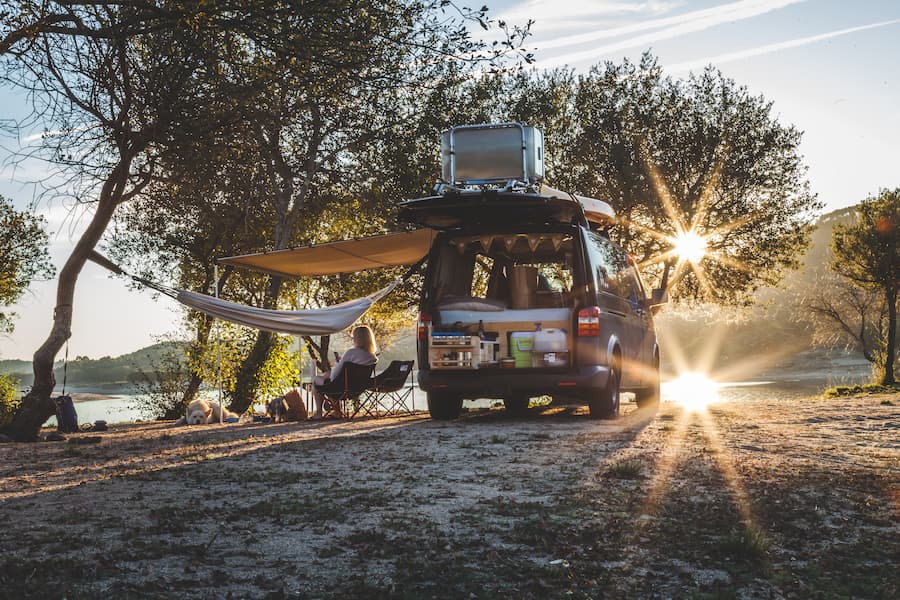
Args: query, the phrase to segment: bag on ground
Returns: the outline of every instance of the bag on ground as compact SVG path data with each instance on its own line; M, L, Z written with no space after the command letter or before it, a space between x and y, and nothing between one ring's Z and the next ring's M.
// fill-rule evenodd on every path
M78 420L72 397L68 395L63 395L54 399L56 405L57 431L64 433L74 433L78 431Z

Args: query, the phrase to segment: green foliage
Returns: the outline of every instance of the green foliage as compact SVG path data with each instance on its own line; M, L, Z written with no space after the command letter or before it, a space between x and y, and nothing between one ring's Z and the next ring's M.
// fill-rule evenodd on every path
M10 423L20 403L19 383L15 378L0 374L0 429Z
M173 420L184 414L183 392L190 375L183 343L166 343L164 351L152 358L150 368L138 367L134 381L138 394L132 399L132 406L137 409L147 418Z
M856 223L836 226L833 233L833 248L834 256L832 267L836 272L862 286L878 290L889 289L896 290L900 283L900 188L892 190L885 190L875 197L871 197L858 204L858 219Z
M219 322L218 344L215 329L211 334L209 344L201 355L191 355L192 365L200 371L202 379L213 389L218 378L219 358L221 356L221 384L227 398L232 396L238 373L244 358L255 341L257 331L225 322ZM291 336L274 336L274 347L268 358L257 371L257 394L247 406L251 406L255 402L263 402L272 397L284 394L289 389L300 379L299 363L300 357L290 347L293 341Z
M29 212L19 212L14 209L10 200L0 196L0 309L7 307L16 303L31 282L37 278L50 278L55 273L47 251L47 235L43 228L44 219ZM0 332L12 332L15 314L0 311Z

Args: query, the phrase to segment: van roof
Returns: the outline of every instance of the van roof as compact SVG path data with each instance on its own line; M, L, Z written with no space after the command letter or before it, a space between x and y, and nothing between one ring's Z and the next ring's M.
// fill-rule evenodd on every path
M400 217L408 222L435 229L448 229L477 224L482 225L519 223L540 224L569 224L586 225L590 222L606 227L615 223L615 213L608 203L592 198L572 194L543 185L536 191L525 191L501 189L469 189L447 188L443 194L405 201L400 204Z

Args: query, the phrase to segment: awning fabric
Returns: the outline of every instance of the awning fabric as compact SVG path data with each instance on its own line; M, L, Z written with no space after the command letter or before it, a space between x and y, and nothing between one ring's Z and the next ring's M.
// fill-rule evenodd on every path
M327 335L339 332L348 328L370 308L372 304L391 292L402 281L398 279L386 287L368 296L348 301L340 304L319 309L312 309L297 311L270 310L247 306L215 298L207 295L189 291L179 290L175 299L187 306L221 319L260 330L297 335Z
M365 238L327 243L292 249L223 258L218 260L219 264L240 266L276 275L289 276L317 276L356 272L374 268L414 264L427 255L436 233L433 229L424 228L409 232L400 232Z

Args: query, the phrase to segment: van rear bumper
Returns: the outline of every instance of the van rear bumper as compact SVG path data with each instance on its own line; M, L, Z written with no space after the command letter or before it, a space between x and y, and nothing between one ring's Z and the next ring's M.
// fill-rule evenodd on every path
M514 396L526 396L531 397L543 395L588 396L606 388L610 369L606 366L582 366L575 369L494 369L454 371L450 370L418 370L419 387L425 391L451 394L471 399L480 398L502 398Z

